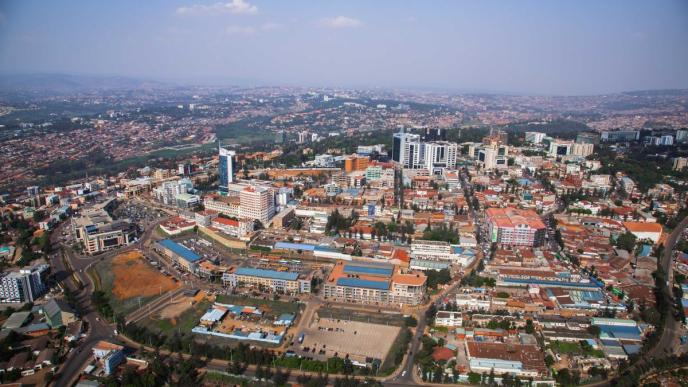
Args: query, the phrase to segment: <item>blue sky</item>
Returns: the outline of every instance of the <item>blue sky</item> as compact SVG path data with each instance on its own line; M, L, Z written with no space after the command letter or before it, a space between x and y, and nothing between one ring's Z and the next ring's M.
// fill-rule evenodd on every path
M684 1L367 1L262 1L258 0L116 1L4 1L0 1L0 73L57 73L119 75L171 80L256 84L361 87L408 87L456 90L548 94L595 94L628 90L688 87L688 2Z

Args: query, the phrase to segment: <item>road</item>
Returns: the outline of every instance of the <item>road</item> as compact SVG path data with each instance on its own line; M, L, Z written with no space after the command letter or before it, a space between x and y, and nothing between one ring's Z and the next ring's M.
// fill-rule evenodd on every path
M83 341L68 355L58 372L57 378L54 382L54 386L66 386L71 385L75 382L84 366L92 358L91 349L96 343L102 340L116 341L114 334L115 327L106 322L91 303L91 296L95 288L87 273L90 266L102 260L110 258L117 254L142 247L151 236L153 231L162 220L159 220L145 231L137 242L123 248L96 256L78 256L69 248L64 248L64 261L60 253L51 255L51 267L57 281L61 283L75 295L77 310L88 327ZM68 221L59 225L51 234L51 244L59 246L59 239L63 232L69 225ZM72 272L80 283L75 282ZM83 288L79 285L83 283Z
M680 333L680 322L673 317L672 313L669 312L665 314L664 328L660 337L648 353L636 362L627 372L632 372L634 368L644 364L651 359L670 355L679 339ZM675 245L688 225L688 217L685 217L673 231L665 241L664 249L661 264L664 271L667 275L667 282L663 284L664 290L671 298L672 292L670 285L673 283L673 252ZM671 350L667 354L667 349Z
M454 291L460 284L459 280L446 289L432 302L417 315L418 323L415 333L411 341L410 350L405 359L401 373L387 381L383 382L385 386L395 387L412 386L418 385L415 379L414 375L415 356L420 348L421 340L427 325L426 313L431 305L439 306L446 295ZM469 207L478 231L480 229L477 223L478 218L472 204ZM462 173L462 179L464 186L471 184L467 181L466 176ZM467 271L466 275L470 274Z

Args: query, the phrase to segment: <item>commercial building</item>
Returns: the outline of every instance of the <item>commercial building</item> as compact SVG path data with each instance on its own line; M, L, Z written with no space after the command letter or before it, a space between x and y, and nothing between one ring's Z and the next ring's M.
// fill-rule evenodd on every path
M550 141L549 146L548 155L552 157L575 156L586 157L592 154L594 150L594 143L576 143L571 141L559 140L554 139Z
M526 132L525 135L525 141L534 144L540 144L546 136L546 134L541 132Z
M422 152L421 152L425 165L424 167L432 174L442 174L444 170L448 168L450 169L455 168L458 154L458 144L444 141L438 141L434 142L422 143Z
M458 245L452 245L447 242L442 241L420 240L415 240L411 245L411 257L415 260L417 265L420 261L436 261L445 262L456 265L469 266L475 257L475 253L468 249L465 249Z
M287 272L272 270L252 268L238 268L234 273L224 273L222 277L223 283L230 286L251 286L269 289L274 292L290 294L305 293L310 293L311 289L311 282L309 278L303 277L296 272Z
M420 273L401 273L398 266L344 262L338 261L323 286L323 293L326 298L341 302L347 302L382 305L418 305L424 300L427 279L425 275Z
M420 155L421 141L420 136L416 134L406 133L402 132L393 134L393 145L392 160L405 168L414 168L414 165L420 165L421 156Z
M241 237L246 235L252 231L254 224L253 220L245 219L231 219L223 217L215 217L211 222L211 226L217 229L230 236L237 237Z
M204 196L203 204L205 209L208 210L216 211L231 217L239 217L240 198L236 197L215 195L210 195L205 197Z
M94 359L102 364L105 375L111 375L119 364L125 361L124 347L120 345L115 344L105 341L100 341L92 348Z
M463 323L462 313L455 311L438 311L435 318L435 326L440 326L452 328L457 327L461 327Z
M368 166L369 159L367 157L349 156L344 161L344 168L346 172L360 171L365 170Z
M0 303L18 303L33 302L46 292L47 288L43 280L50 266L43 264L28 268L17 271L0 273Z
M482 166L485 170L504 169L508 168L508 159L509 147L506 145L494 143L485 144L483 143L470 143L468 147L469 156L475 160L478 165Z
M673 158L673 169L678 171L682 170L688 166L688 158L682 157L676 157L678 158Z
M600 142L600 138L599 134L592 132L582 132L577 134L576 139L576 143L583 144L597 144Z
M492 242L508 245L527 246L537 247L543 244L546 231L546 227L536 212L530 210L526 210L510 208L490 208L486 210L486 221L488 228L490 237Z
M544 361L544 354L537 345L527 345L510 343L494 342L479 342L467 340L465 343L466 353L471 371L481 374L494 372L494 374L501 375L505 373L521 377L539 377L547 374L547 367Z
M194 252L184 246L169 239L165 239L156 243L156 250L175 262L186 270L192 273L196 272L198 262L202 258Z
M603 131L601 134L601 141L606 142L627 142L638 141L640 137L640 131L624 130L617 131Z
M234 181L233 168L234 170L234 159L233 159L236 154L235 152L219 146L219 162L218 166L219 182L219 191L225 193L227 192L229 184L232 184Z
M162 182L159 187L154 188L152 192L154 197L159 201L165 204L170 205L177 206L177 198L181 195L187 194L193 188L193 184L189 178L183 178L182 179Z
M247 186L240 192L240 200L239 217L260 221L263 225L267 225L274 215L275 214L274 193L272 189L268 187L256 186Z
M72 227L76 240L83 244L84 252L88 254L94 254L116 249L120 247L125 246L135 241L137 233L137 227L133 224L125 220L119 220L113 221L109 214L100 206L82 211L81 216L72 217Z
M644 222L624 222L624 227L635 236L639 241L646 240L650 240L655 244L659 242L662 236L663 230L662 225L658 223Z

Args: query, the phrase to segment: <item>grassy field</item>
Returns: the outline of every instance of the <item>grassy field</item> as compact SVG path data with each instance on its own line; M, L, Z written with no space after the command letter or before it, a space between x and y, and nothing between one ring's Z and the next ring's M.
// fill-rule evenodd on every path
M302 304L277 301L260 299L237 295L218 295L216 301L220 303L259 307L260 309L269 314L275 316L285 313L290 313L294 314L298 313Z
M244 376L238 376L212 371L208 371L204 376L204 382L206 385L217 386L245 386L266 387L276 385L271 381L260 381Z
M572 355L585 355L599 358L603 358L605 354L601 350L588 347L589 348L584 348L578 343L555 341L550 344L550 348L556 353Z
M383 325L404 326L404 317L400 314L393 314L369 312L338 308L320 308L317 312L318 316L324 318L329 318L346 320L363 322Z

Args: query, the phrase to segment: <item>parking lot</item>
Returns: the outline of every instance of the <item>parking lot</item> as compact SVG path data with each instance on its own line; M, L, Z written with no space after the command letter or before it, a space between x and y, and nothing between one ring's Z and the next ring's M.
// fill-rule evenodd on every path
M322 318L316 316L310 324L302 331L304 338L301 344L295 343L297 354L322 360L335 356L344 357L348 355L351 360L364 364L373 359L378 359L383 362L400 330L400 327L345 320Z
M143 231L150 225L166 215L163 211L149 207L141 203L130 201L126 201L118 206L112 213L112 216L117 219L128 219L132 222L139 225Z

